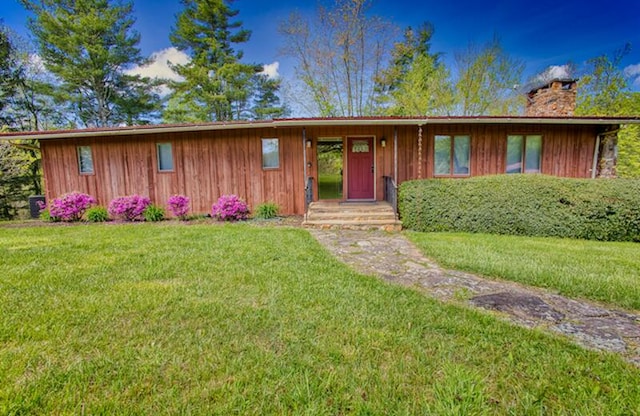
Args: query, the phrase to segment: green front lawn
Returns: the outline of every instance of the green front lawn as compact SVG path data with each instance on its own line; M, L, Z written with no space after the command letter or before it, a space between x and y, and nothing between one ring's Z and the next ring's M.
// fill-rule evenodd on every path
M483 234L453 233L420 233L408 232L407 236L422 249L427 256L432 258L444 267L467 271L493 277L520 282L525 284L553 289L566 296L587 298L626 308L640 309L640 243L621 243L552 238L541 238Z
M236 225L223 226L164 224L65 226L0 229L0 414L330 414L632 414L640 409L639 370L614 356L589 351L552 336L515 327L484 313L434 301L416 291L357 274L332 258L304 230Z

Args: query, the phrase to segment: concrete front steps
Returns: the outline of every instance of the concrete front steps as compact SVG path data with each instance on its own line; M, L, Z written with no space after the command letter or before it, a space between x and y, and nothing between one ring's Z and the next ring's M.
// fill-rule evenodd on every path
M397 218L391 205L385 201L367 202L318 201L310 204L302 224L304 227L324 229L340 229L373 230L400 231L402 227L401 223Z

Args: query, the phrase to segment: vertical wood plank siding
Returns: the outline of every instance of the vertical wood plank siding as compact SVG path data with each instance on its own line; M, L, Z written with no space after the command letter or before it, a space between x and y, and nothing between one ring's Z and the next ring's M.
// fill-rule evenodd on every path
M238 130L151 134L147 135L79 139L45 140L41 143L46 194L49 200L71 191L87 192L97 199L98 203L105 206L116 197L134 194L149 196L154 203L164 206L171 195L184 194L191 198L191 210L195 213L209 213L212 205L222 194L236 194L245 199L252 210L258 204L269 201L277 203L285 214L303 213L304 209L303 159L301 129L244 129ZM262 137L278 138L280 149L280 167L276 169L262 170ZM156 143L173 143L174 170L170 172L159 172L157 166ZM91 146L95 173L91 175L79 175L76 148L81 145Z
M134 194L148 195L154 203L164 206L171 195L182 194L190 196L193 213L208 213L220 195L234 193L245 199L252 209L261 202L272 201L278 204L283 214L302 214L305 208L304 193L306 174L317 179L317 141L322 137L370 136L376 139L376 199L383 199L382 176L394 176L394 126L362 125L358 126L314 126L306 128L306 138L312 141L311 149L303 146L303 127L242 129L211 131L148 134L132 136L102 137L75 139L43 140L41 144L46 195L49 200L71 191L86 192L97 198L99 204L106 205L115 197ZM423 126L422 160L418 160L418 126L397 126L398 148L398 183L417 178L420 163L423 178L433 178L434 135L469 135L471 139L470 176L503 174L506 167L506 137L511 134L543 135L541 169L543 174L568 177L590 177L597 127L576 125L435 124ZM266 170L262 168L262 138L279 138L280 168ZM175 169L171 172L158 172L156 143L172 143ZM76 146L91 146L95 173L79 175ZM304 151L311 168L304 167ZM387 144L383 149L379 142L384 136ZM314 198L318 196L316 179L314 183Z

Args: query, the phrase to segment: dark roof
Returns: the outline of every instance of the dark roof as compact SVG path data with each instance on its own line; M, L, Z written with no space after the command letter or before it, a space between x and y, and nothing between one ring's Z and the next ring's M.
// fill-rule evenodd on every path
M254 121L238 121L180 124L167 124L132 126L111 127L82 129L0 133L0 140L25 139L49 139L83 137L92 137L126 135L136 135L166 132L177 132L223 130L263 128L272 128L307 127L336 125L351 126L382 125L409 125L422 126L432 124L533 124L578 125L605 125L640 124L640 117L541 117L519 116L450 116L428 117L386 117L343 117L321 118L295 118Z

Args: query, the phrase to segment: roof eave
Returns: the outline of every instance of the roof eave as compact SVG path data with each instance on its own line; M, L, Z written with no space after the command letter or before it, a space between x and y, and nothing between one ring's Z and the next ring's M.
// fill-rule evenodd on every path
M159 133L170 133L243 129L339 126L351 126L374 125L420 126L444 124L529 124L566 125L611 125L640 124L640 118L620 118L548 117L434 117L432 118L369 118L305 119L278 119L261 122L201 124L173 126L160 125L135 128L121 128L97 130L89 130L34 132L19 134L0 135L0 140L13 140L36 139L42 140L99 137L109 137L139 135Z

